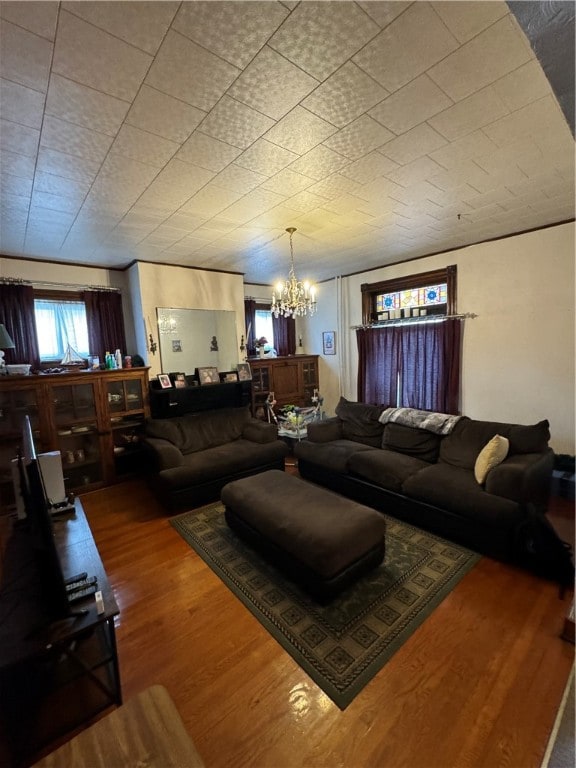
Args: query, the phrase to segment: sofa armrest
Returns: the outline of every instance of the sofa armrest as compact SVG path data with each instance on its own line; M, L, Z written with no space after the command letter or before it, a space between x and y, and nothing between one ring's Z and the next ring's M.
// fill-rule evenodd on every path
M144 442L153 458L155 463L155 468L157 472L179 466L183 463L183 456L179 448L167 440L160 438L146 437Z
M549 497L554 459L554 452L549 448L545 453L527 454L517 454L510 456L502 463L489 471L486 480L485 491L490 493L522 503L530 502L538 506L546 506Z
M263 444L273 442L278 439L278 434L277 425L261 421L257 419L253 419L245 424L242 430L242 437L250 441Z
M312 422L307 425L307 439L312 442L323 443L341 439L343 438L342 420L337 417L333 417L317 422Z

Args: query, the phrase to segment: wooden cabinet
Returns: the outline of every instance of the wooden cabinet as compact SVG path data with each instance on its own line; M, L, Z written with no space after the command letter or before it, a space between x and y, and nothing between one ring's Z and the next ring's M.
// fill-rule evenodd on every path
M252 407L254 415L258 415L270 392L273 392L279 408L290 403L303 408L312 405L314 390L319 388L318 365L318 355L295 355L286 357L268 358L257 358L248 360L252 371Z
M145 418L149 416L147 367L103 371L24 376L0 376L0 508L4 509L13 503L11 463L22 443L22 427L24 416L29 416L38 452L61 451L66 491L91 490L112 483L134 469L138 462L139 440Z

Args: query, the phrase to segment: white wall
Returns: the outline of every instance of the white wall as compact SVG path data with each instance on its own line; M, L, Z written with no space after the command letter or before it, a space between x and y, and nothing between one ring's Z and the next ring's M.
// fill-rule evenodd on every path
M473 418L528 424L544 419L550 420L551 446L559 453L575 454L574 303L574 224L570 223L352 276L342 279L341 328L337 344L341 375L341 392L347 398L356 400L357 353L355 334L351 326L361 324L361 284L430 270L454 264L458 267L457 312L474 312L478 318L465 320L462 369L462 413ZM336 294L321 283L317 315L306 322L307 351L321 354L321 330L330 330L337 321ZM323 357L321 365L321 390L325 396L327 411L333 410L336 402L334 358Z

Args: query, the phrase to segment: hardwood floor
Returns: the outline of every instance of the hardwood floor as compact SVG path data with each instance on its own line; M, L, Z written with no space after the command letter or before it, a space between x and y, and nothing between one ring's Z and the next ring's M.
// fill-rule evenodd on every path
M135 482L83 495L82 500L120 607L117 635L125 700L153 683L166 685L207 768L481 768L539 768L574 658L574 647L559 637L572 595L561 600L556 585L484 557L343 713L335 706L171 527L167 517L143 484Z

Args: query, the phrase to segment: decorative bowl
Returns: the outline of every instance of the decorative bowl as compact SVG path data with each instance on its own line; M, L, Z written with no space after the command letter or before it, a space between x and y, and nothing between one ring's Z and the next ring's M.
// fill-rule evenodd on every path
M7 364L5 367L9 375L28 375L30 372L31 364Z

